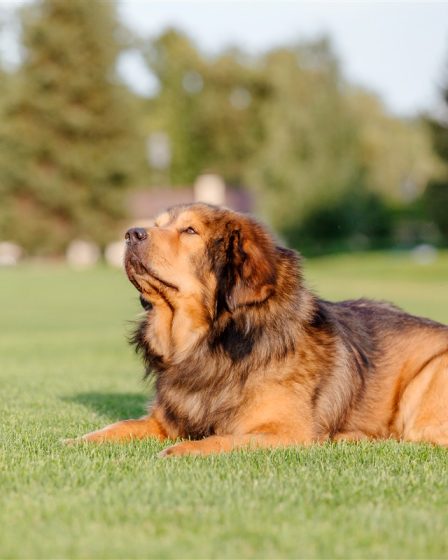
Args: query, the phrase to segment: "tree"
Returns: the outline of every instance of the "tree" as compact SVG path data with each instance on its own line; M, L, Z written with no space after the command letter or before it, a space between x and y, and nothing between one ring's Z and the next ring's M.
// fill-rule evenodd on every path
M408 204L421 195L429 178L437 167L437 161L431 145L431 140L427 125L421 118L403 119L388 114L380 99L372 94L358 88L350 88L348 95L349 106L358 127L360 163L365 172L365 178L371 190L379 194L386 200L395 204Z
M10 86L11 81L10 76L6 71L4 67L0 52L0 126L1 128L4 117L4 113L6 100ZM2 20L2 15L0 10L0 40L4 31L4 23Z
M249 180L263 196L262 211L274 226L290 239L301 226L301 222L318 207L330 204L341 196L360 177L356 124L350 113L344 93L344 84L329 42L325 39L314 43L302 43L290 48L277 49L268 53L261 62L264 74L269 77L272 94L263 106L262 117L265 127L265 138L261 149L251 163L248 175Z
M444 242L448 244L448 79L446 85L441 91L442 105L439 118L428 118L428 122L431 129L434 148L442 164L442 169L440 175L429 180L425 195L426 206L430 217L437 226L442 236Z
M325 38L274 49L253 58L235 49L213 57L202 54L184 33L171 29L145 45L146 60L159 83L159 89L147 105L151 121L148 131L163 131L171 140L172 160L169 175L153 170L152 180L154 184L169 180L173 186L192 183L197 175L205 170L219 172L230 184L241 183L254 190L259 212L291 243L299 247L305 237L317 240L321 248L336 240L341 247L349 239L369 240L382 245L392 236L392 219L411 207L412 198L418 198L436 166L426 126L418 119L403 119L390 115L377 97L347 83L329 40Z
M188 37L172 28L144 46L144 54L149 67L159 82L160 89L156 97L148 103L151 116L151 131L162 131L169 135L172 151L172 161L169 180L174 186L193 182L197 175L206 170L212 170L224 176L231 183L241 183L244 179L248 162L259 147L262 134L262 122L259 117L260 103L268 94L268 81L253 63L236 50L230 50L214 58L205 58ZM160 180L156 174L155 181Z
M92 2L88 0L40 0L21 12L22 36L25 53L14 96L7 109L6 124L0 139L4 157L0 169L0 196L7 202L0 207L0 238L11 238L35 253L60 252L73 237L87 238L103 244L117 235L117 227L124 214L123 197L126 187L134 180L143 156L131 98L116 76L116 62L120 49L118 39L120 30L115 19L115 5L110 2Z

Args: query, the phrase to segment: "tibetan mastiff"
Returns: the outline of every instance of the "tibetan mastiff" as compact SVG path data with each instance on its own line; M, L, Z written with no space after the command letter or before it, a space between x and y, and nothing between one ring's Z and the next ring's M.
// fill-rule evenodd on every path
M299 254L277 245L272 235L252 218L226 209L200 203L173 207L158 217L153 227L130 229L126 234L127 247L125 265L128 277L140 293L145 314L132 340L144 359L147 374L156 376L156 396L147 416L139 419L122 421L79 438L83 441L121 441L151 437L162 440L183 440L163 450L162 456L221 453L241 448L269 448L291 446L331 440L392 439L448 445L448 327L430 320L411 316L391 304L360 299L334 303L320 299L304 285Z

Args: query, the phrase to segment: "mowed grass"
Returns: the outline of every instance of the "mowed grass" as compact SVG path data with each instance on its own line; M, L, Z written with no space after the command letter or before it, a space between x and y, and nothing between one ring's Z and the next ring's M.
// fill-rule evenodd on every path
M161 444L151 441L120 445L65 447L59 442L125 417L142 415L150 390L141 381L141 365L126 342L130 320L140 312L136 292L122 273L101 267L87 271L73 271L63 267L26 266L0 270L0 558L329 558L448 558L448 450L430 446L391 443L333 444L277 451L241 452L208 458L157 459ZM407 309L448 323L448 253L431 266L418 266L405 254L375 254L335 257L305 262L306 277L324 298L340 298L366 296L393 300Z

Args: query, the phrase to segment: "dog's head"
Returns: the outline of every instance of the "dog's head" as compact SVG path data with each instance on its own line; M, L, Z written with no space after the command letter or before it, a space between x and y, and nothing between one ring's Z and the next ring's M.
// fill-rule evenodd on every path
M125 262L128 277L146 300L152 301L154 297L162 297L170 304L186 298L204 302L215 314L225 310L232 312L239 308L263 303L274 293L276 280L276 251L274 239L266 230L250 217L225 209L203 204L194 204L173 207L156 218L154 226L147 228L132 228L126 234L127 248Z

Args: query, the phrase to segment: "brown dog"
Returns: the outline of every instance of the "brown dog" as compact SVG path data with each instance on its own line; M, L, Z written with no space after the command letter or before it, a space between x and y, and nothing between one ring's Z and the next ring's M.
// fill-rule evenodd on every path
M341 439L351 440L392 438L448 445L448 327L426 319L414 317L389 304L363 300L334 303L320 300L303 285L299 257L295 252L277 246L269 233L251 218L228 210L202 204L173 207L157 219L154 227L148 229L134 228L127 232L126 272L140 293L147 312L133 339L144 359L148 374L156 375L156 397L149 414L141 419L122 421L79 438L88 441L121 441L136 438L156 437L160 440L182 438L186 440L164 450L163 455L210 454L244 447L267 448Z

